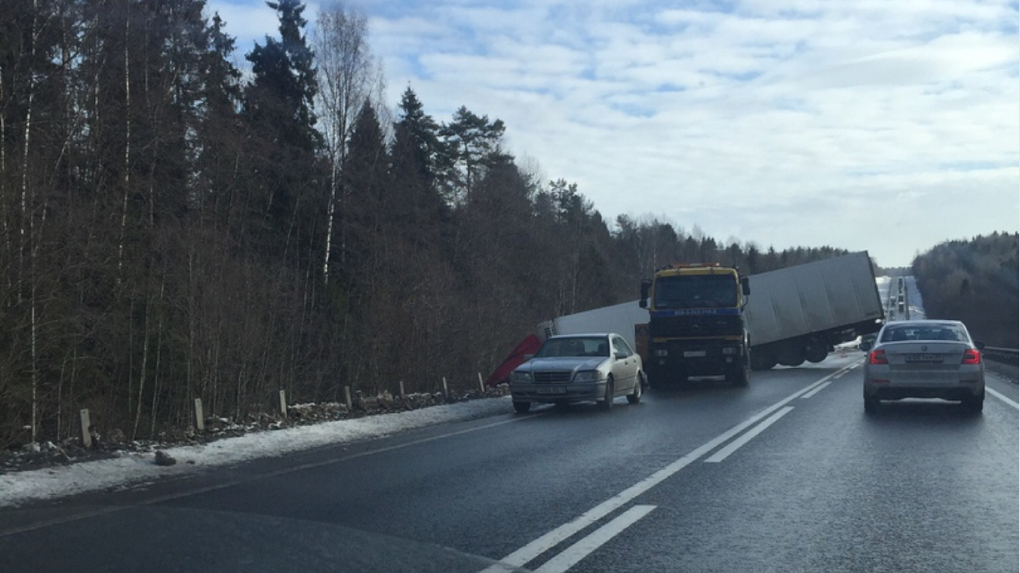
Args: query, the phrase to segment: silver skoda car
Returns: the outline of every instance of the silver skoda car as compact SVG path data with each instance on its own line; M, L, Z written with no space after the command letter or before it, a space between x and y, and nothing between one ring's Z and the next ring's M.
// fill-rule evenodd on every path
M520 413L528 412L533 402L564 404L594 400L602 409L610 410L616 397L624 395L631 404L639 402L642 395L645 379L641 357L635 353L623 337L613 332L554 336L546 340L532 359L515 369L510 376L510 388L514 409Z
M874 342L862 343L861 348L869 353L864 365L863 395L865 412L872 413L878 409L880 400L897 400L910 397L957 400L969 411L978 412L982 411L985 392L984 362L981 353L982 343L973 341L963 322L946 320L909 320L888 323L880 330Z

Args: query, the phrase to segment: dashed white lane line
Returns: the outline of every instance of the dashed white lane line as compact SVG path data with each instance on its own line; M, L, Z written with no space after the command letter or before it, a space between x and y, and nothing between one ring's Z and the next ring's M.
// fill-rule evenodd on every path
M830 380L818 386L809 392L801 396L801 399L808 399L812 397L819 392L831 384L832 380Z
M535 573L564 573L584 558L609 541L617 535L652 511L657 506L649 505L636 505L611 521L569 547L551 559L535 571Z
M583 530L623 506L745 430L797 398L846 371L857 366L855 362L799 390L763 410L654 473L582 514L573 520L550 531L508 555L485 570L484 573L492 573L512 571L525 565L545 552Z
M717 463L722 461L734 452L788 413L793 410L793 407L787 406L774 414L751 430L732 442L705 460L705 463Z

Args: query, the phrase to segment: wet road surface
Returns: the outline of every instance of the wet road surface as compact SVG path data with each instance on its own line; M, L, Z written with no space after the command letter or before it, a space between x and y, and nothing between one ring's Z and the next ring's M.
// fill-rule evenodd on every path
M0 510L0 571L514 571L762 571L847 572L1018 571L1018 386L990 372L984 413L970 416L952 403L921 399L884 404L878 415L865 415L861 398L859 352L817 364L755 373L747 389L707 380L682 389L650 391L638 406L619 398L610 413L590 405L540 409L528 416L506 415L414 431L379 440L269 459L131 490L87 495L15 510Z

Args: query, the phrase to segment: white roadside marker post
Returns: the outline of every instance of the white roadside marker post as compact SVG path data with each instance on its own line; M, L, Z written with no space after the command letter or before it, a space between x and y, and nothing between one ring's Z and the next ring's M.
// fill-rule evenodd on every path
M204 432L205 428L203 410L202 402L201 398L195 398L195 423L196 429L200 432Z
M82 443L85 448L92 448L92 443L91 434L89 430L90 426L89 415L88 409L80 409L80 417L82 436Z

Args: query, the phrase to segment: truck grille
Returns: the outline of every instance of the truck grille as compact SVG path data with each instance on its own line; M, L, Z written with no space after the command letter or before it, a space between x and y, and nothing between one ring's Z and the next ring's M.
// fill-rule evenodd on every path
M649 326L650 335L654 338L701 337L728 336L739 335L743 333L742 317L733 315L707 315L705 316L682 316L658 318L652 320Z
M553 371L549 372L533 372L533 378L536 383L560 383L569 382L571 374L571 371Z

